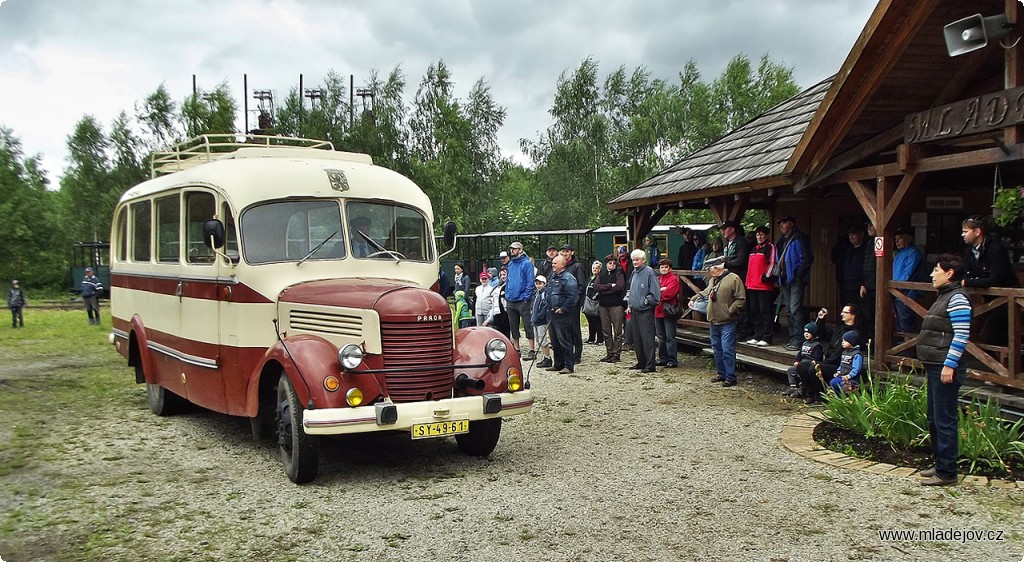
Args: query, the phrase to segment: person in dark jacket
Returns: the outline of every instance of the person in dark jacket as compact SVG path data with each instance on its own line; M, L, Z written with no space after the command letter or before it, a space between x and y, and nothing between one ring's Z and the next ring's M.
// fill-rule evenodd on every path
M27 305L27 301L21 288L19 281L16 279L11 281L11 287L7 294L7 304L12 314L12 328L24 327L23 308Z
M860 307L864 317L865 335L867 339L874 339L874 324L876 301L876 283L877 259L874 253L874 242L878 232L870 221L865 223L866 235L863 268L863 281L859 291L860 301Z
M606 356L599 361L614 363L619 362L623 343L623 333L625 309L624 297L627 288L625 276L615 255L610 254L605 257L605 266L595 281L594 286L598 294L599 310L606 352Z
M840 302L861 303L861 288L864 282L865 238L864 231L860 225L856 225L849 228L848 235L849 244L844 251L840 268L841 296Z
M725 220L721 226L721 230L723 237L723 247L722 252L726 259L725 266L727 270L739 276L741 283L745 281L749 261L750 245L740 224L734 220ZM745 341L749 339L753 331L750 319L750 306L744 306L737 320L737 331L736 335L737 341Z
M597 345L604 343L604 339L600 316L598 295L595 285L595 283L604 266L598 261L593 261L591 268L592 275L588 281L585 291L585 298L593 302L598 304L598 308L594 310L594 314L588 314L584 311L588 321L588 338L585 343Z
M99 325L101 321L100 317L99 298L103 291L103 286L98 277L94 276L92 267L85 268L85 275L81 283L81 293L87 312L89 320L89 324Z
M962 360L968 341L973 313L971 302L961 286L962 264L958 257L948 254L940 254L931 274L932 284L939 294L923 320L916 349L918 360L924 365L927 376L927 415L930 437L935 463L935 467L921 471L922 485L933 486L951 485L957 482L959 390L966 377L966 370Z
M683 233L684 241L679 248L676 261L674 265L676 269L687 270L692 270L694 258L698 248L694 243L694 234L690 228L684 228Z
M573 340L570 333L572 326L572 315L579 317L579 291L576 278L566 270L566 258L561 254L553 259L552 266L552 275L545 290L548 298L548 305L550 313L550 322L549 326L551 343L554 357L554 364L545 370L558 372L565 374L574 372L575 363L573 349ZM581 335L577 327L577 336Z
M783 303L787 310L789 341L785 346L786 350L795 351L801 348L802 328L806 321L803 309L804 292L810 278L810 272L813 256L810 241L806 235L797 228L795 218L788 215L777 220L782 234L776 244L776 248L779 258L779 270L778 281Z
M1001 287L1008 288L1019 287L1019 283L1014 273L1008 251L993 232L994 227L993 220L987 216L972 216L962 222L962 237L967 247L963 254L964 277L960 285L964 287ZM984 343L999 345L1007 344L1008 338L1008 325L1007 310L1005 305L989 312L981 327L980 338ZM986 297L987 302L995 297Z
M575 256L574 246L565 243L560 249L559 253L565 260L565 270L577 280L578 296L575 307L575 312L570 315L571 326L570 331L575 362L576 364L580 363L582 358L583 342L581 328L581 322L582 302L585 297L588 275L584 267Z

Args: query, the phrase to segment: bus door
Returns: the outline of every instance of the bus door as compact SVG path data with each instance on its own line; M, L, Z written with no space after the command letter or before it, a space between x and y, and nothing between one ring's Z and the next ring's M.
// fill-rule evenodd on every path
M211 191L189 189L183 192L181 201L182 209L183 255L180 260L180 273L176 292L178 299L179 336L182 370L186 375L188 397L190 401L218 411L224 411L225 395L221 352L220 319L220 302L223 297L220 280L223 274L221 261L203 239L203 224L215 216L217 205L217 195Z

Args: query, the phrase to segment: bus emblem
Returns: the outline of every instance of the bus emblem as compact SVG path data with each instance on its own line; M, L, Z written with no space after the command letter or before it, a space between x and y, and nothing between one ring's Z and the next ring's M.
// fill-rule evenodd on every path
M334 169L326 169L325 172L327 173L331 187L333 190L341 192L348 191L350 188L347 178L342 170Z

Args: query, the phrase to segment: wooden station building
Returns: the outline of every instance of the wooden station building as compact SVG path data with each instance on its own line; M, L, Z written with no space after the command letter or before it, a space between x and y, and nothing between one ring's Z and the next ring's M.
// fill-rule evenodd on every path
M880 0L838 73L775 107L702 150L675 163L609 202L613 209L626 215L632 239L641 240L669 211L709 207L719 222L729 219L741 220L748 209L765 209L771 219L774 241L779 235L775 219L789 214L796 218L798 228L809 235L815 257L804 303L811 312L827 306L833 323L840 306L830 251L849 225L870 220L881 238L881 255L877 257L875 326L872 353L876 368L914 357L915 334L894 334L893 299L902 298L922 317L935 294L930 283L892 282L893 232L901 226L915 229L915 242L928 258L942 252L962 254L961 222L971 214L991 215L994 189L1024 184L1024 42L1024 8L1019 0ZM1024 357L1021 353L1024 289L969 289L975 301L976 325L992 314L1009 314L1007 345L987 345L973 340L968 348L970 377L1009 388L1024 389ZM958 56L950 56L944 35L946 25L974 15L1006 17L1006 35ZM1018 223L1000 232L1016 269L1024 256L1024 243ZM705 323L683 316L680 331L700 332ZM908 301L899 288L918 288L926 293L921 302ZM775 346L767 351L779 362L791 361L792 353ZM760 348L740 353L763 353Z

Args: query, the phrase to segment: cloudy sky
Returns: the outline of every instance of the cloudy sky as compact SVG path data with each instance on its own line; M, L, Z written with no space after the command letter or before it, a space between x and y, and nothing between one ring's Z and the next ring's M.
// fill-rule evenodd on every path
M629 70L644 64L655 76L673 81L688 60L695 60L706 81L717 77L731 58L742 52L755 61L764 53L794 70L797 83L805 88L838 71L877 2L872 0L361 0L0 0L0 125L12 129L29 155L40 154L54 182L66 166L64 145L74 125L84 114L91 114L107 127L122 109L132 114L135 104L163 83L177 102L191 93L193 73L200 88L212 89L225 80L242 106L244 73L248 75L249 88L272 89L282 99L303 74L305 87L315 87L329 70L354 77L357 88L373 68L385 75L398 64L404 71L410 98L431 61L444 60L451 70L459 98L481 77L490 85L494 99L508 110L499 141L507 155L519 155L518 139L535 138L548 124L555 83L561 72L574 69L589 55L599 62L602 76L623 64Z

